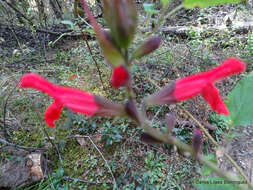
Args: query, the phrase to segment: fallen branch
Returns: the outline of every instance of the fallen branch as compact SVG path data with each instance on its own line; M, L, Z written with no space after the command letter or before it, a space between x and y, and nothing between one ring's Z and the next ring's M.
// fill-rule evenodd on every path
M17 8L7 1L0 1L0 2L4 2L12 9L20 15L30 23L32 24L32 20L25 15L19 10Z
M90 142L91 142L94 147L98 152L104 161L106 166L108 169L110 173L113 180L113 184L117 187L115 188L118 189L116 181L113 173L110 166L109 165L107 161L100 150L99 149L90 137L91 136L86 136L80 135L82 136L76 135L74 136L77 138L88 138Z
M68 176L63 176L63 179L66 180L71 181L75 181L85 183L97 185L100 184L111 184L111 182L98 182L85 180L77 178L75 178Z
M213 34L218 31L220 32L228 30L230 32L243 33L247 33L251 31L253 31L253 22L234 22L231 26L227 27L224 23L224 25L216 25L212 26L204 25L200 27L190 26L172 26L160 28L158 31L159 32L166 34L176 35L187 36L192 32L205 33L211 36ZM144 32L144 33L149 31L149 29L143 29L142 32Z
M45 148L31 147L26 146L22 146L12 143L9 142L4 139L0 138L0 143L1 143L5 146L12 146L13 147L22 149L27 150L45 150Z

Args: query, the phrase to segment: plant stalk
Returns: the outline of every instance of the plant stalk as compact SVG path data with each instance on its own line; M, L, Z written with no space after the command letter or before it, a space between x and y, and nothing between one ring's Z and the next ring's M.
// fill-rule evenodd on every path
M158 31L159 28L164 20L171 16L176 12L183 7L182 4L178 6L172 10L166 15L166 12L168 8L168 6L165 6L167 7L163 9L161 16L160 16L156 26L155 27L148 35L149 36L150 36Z
M213 138L201 123L188 111L182 106L181 105L177 105L197 124L208 138L216 147L219 147L219 145ZM238 171L242 177L246 180L247 183L250 188L251 189L253 190L253 186L248 178L244 173L240 167L226 152L224 152L224 155ZM149 80L151 83L159 89L161 89L159 85L157 85L154 81L150 80Z

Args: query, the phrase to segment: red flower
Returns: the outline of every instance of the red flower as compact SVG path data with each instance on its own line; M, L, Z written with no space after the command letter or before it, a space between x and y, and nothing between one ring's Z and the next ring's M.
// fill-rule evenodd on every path
M85 115L91 115L89 116L98 115L118 115L124 113L124 108L120 105L114 103L101 97L96 96L94 95L77 89L60 86L51 83L40 76L31 72L30 74L26 74L21 78L20 87L23 88L33 88L41 91L46 93L54 99L54 101L47 109L44 117L46 122L49 127L54 127L54 121L58 119L62 110L63 106L64 106L72 110L72 111L81 113Z
M221 65L215 68L205 72L189 76L172 83L168 86L156 93L148 97L146 102L152 105L163 104L174 103L189 99L199 94L201 94L204 99L210 104L211 108L219 114L223 114L228 115L229 113L226 106L221 98L218 90L213 83L230 75L243 72L245 68L245 64L240 60L236 58L230 58L225 60Z
M129 78L129 74L127 70L124 66L118 66L113 69L111 80L111 84L114 88L118 88L122 86L126 86L128 82L130 77Z

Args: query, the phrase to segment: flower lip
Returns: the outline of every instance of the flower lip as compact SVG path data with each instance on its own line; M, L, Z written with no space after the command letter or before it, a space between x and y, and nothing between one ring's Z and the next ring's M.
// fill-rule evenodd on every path
M236 58L229 58L225 60L224 60L221 65L214 68L208 71L203 73L207 78L210 77L210 81L212 82L217 81L226 77L234 74L238 74L244 71L246 67L245 65L240 59Z

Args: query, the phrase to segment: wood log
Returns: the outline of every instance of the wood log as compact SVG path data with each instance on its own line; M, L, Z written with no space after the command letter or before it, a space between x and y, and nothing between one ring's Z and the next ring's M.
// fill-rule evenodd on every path
M14 189L18 187L18 188L30 185L39 181L46 177L46 171L45 173L46 164L46 160L41 152L33 152L31 153L25 150L19 149L15 147L9 146L7 146L0 149L0 156L1 160L0 167L0 189Z

